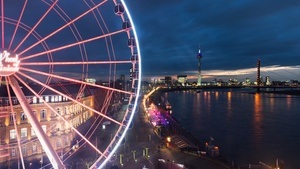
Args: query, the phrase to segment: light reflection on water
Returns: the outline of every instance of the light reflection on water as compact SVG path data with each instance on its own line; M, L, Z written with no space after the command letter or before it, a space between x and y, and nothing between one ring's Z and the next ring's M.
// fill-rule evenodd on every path
M221 153L229 159L241 164L256 163L262 161L273 165L276 159L279 158L285 163L286 168L298 168L300 161L298 159L300 155L300 146L298 145L300 141L300 97L283 95L265 94L251 94L245 91L237 90L221 89L223 90L203 90L200 94L194 91L184 92L172 92L165 95L170 103L172 104L173 114L181 123L189 131L203 142L208 140L212 136L215 140L215 144L219 145Z

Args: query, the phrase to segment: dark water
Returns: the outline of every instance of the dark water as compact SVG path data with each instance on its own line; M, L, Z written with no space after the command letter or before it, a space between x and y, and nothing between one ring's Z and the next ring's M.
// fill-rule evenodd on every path
M292 169L300 168L300 97L287 95L265 94L251 94L244 90L234 89L224 89L220 90L204 90L199 93L192 91L182 91L165 93L164 95L172 105L173 112L173 116L180 121L183 126L203 142L208 140L211 136L215 139L214 144L220 146L220 153L228 159L238 164L257 164L261 161L270 165L274 166L277 158L284 164L285 168Z

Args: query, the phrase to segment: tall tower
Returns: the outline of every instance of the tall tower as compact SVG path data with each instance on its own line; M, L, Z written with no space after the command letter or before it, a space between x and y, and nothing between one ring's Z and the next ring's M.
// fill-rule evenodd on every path
M257 91L259 94L260 90L261 83L260 70L260 65L261 67L260 63L260 59L258 59L257 62L257 80L256 78L257 86Z
M198 55L197 53L198 65L198 79L197 86L201 86L202 82L201 81L201 60L202 56L200 48L199 47Z
M260 86L261 85L261 81L260 70L260 65L261 67L260 63L260 59L258 59L257 62L257 76L256 83L257 81L257 86Z

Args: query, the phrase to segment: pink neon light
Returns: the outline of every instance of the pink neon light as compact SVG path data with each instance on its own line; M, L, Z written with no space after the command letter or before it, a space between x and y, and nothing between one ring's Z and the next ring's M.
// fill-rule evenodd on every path
M123 125L123 124L102 113L101 113L98 111L87 106L80 102L79 102L71 97L58 91L47 85L27 75L21 72L16 72L18 73L26 78L29 78L27 79L31 80L52 91L71 100L77 104L78 104L88 109L89 110L93 111L94 113L99 114L99 115L104 117L109 120L121 126Z
M15 76L16 78L23 83L23 85L29 89L35 96L42 100L45 105L53 112L57 115L73 130L83 139L96 151L100 154L102 154L102 152L96 147L86 138L75 128L62 116L58 113L57 113L55 109L51 106L39 95L29 86L19 77L16 74Z
M50 76L58 79L65 80L76 83L83 84L95 87L104 89L108 90L115 91L128 94L131 94L129 95L135 94L127 91L126 91L113 88L108 87L95 84L88 83L86 82L73 79L57 75L47 73L43 72L30 69L22 67L19 68L22 70L23 70L35 73L46 76Z
M10 49L12 44L17 31L20 24L21 19L23 15L26 5L28 0L25 0L23 7L18 20L13 34L9 45L8 49Z
M21 58L20 59L20 60L24 60L38 56L45 54L46 54L57 51L72 47L78 45L100 39L120 33L125 31L127 30L121 29L123 30L116 31L108 34L102 35L92 38L84 40L78 42L63 46L56 48L50 50L35 54L27 56L25 56Z
M45 66L54 65L74 65L91 64L116 64L129 63L133 63L130 61L84 61L80 62L24 62L20 63L20 65L41 66L47 65Z
M34 129L36 134L48 157L53 167L53 168L58 169L65 169L65 168L61 160L58 156L58 154L57 154L52 146L50 146L51 144L47 136L41 127L28 102L15 77L14 76L10 76L9 79L12 88L19 101L20 104L30 123Z
M1 15L2 23L1 21L2 33L2 49L4 49L4 38L5 40L4 33L4 0L1 0Z
M18 53L20 54L18 55L21 55L27 51L31 49L42 42L49 38L57 33L71 24L72 24L76 21L83 17L92 11L96 8L97 8L102 5L106 2L108 1L106 0L102 0L104 1L100 3L89 10L82 14L76 18L69 22L65 25L53 32L44 38L34 44L23 51Z
M24 42L32 33L40 23L40 22L44 20L44 19L47 15L52 9L56 4L58 1L59 0L56 0L46 12L35 25L27 34L19 44L14 50L15 53L18 49Z
M99 115L96 120L95 120L91 126L92 126L96 125L91 133L91 135L90 133L88 137L87 137L87 133L89 133L91 129L90 127L85 136L87 139L91 139L90 138L95 132L101 123L97 121L99 120L98 119L101 117ZM111 100L113 92L112 91L108 91L110 92L107 92L106 99L105 104L104 102L102 109L101 107L101 112L105 111L104 110L105 107L106 109L109 107L107 107L109 103L110 99ZM67 157L63 160L67 160L71 155ZM82 148L80 147L84 146L84 144L80 144L82 145L78 148ZM105 156L105 153L101 153L104 154L104 157L107 158L107 156ZM64 153L67 154L68 154L68 152ZM80 143L82 140L79 141L79 142ZM96 104L98 104L97 101Z
M14 111L12 103L11 94L9 88L10 82L7 77L5 77L6 81L9 84L5 86L7 86L7 90L9 99L10 106L10 110L13 115L12 114L13 118L13 121L15 130L18 131L17 125L16 122L16 118L14 114ZM23 155L21 148L20 136L18 132L16 132L17 140L18 148L20 153L21 163L22 163L22 167L25 168L24 160Z
M12 56L10 56L11 54L5 50L1 53L0 54L0 74L3 76L9 76L18 71L19 69L19 65L20 61L18 59L18 55Z

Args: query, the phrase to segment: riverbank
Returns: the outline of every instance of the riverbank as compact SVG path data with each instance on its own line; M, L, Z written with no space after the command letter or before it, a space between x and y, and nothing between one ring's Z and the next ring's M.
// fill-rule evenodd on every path
M291 95L300 96L300 87L293 86L291 87L284 87L272 86L274 87L268 86L264 86L259 88L259 92L257 89L257 87L253 86L250 87L246 86L203 86L199 87L195 86L184 86L180 87L175 87L169 88L163 87L165 88L160 88L155 92L162 93L177 91L187 91L191 90L196 92L199 91L201 92L201 90L208 90L217 89L215 90L224 89L234 89L232 90L239 89L253 89L253 93L267 93L280 94Z
M163 125L160 127L165 128L163 133L161 133L157 132L160 137L162 137L162 140L166 140L166 136L170 137L171 138L170 145L174 149L188 155L192 155L200 159L202 159L224 168L235 168L230 161L221 156L216 156L214 157L207 154L206 151L205 142L199 140L195 137L179 123L177 119L171 116L165 109L166 103L164 99L162 98L160 94L161 94L159 90L157 92L153 93L153 94L150 98L150 103L155 104L158 110L165 119L169 122L168 125Z
M263 132L269 128L258 128L255 125L244 128L245 124L235 119L242 119L246 116L251 123L253 119L257 121L256 116L252 118L253 113L270 115L271 114L266 112L274 110L268 106L264 108L264 113L262 109L257 109L258 105L262 106L263 97L266 100L270 100L274 102L274 98L269 98L267 94L263 94L258 97L258 95L253 96L248 94L242 90L237 89L236 93L231 90L202 90L200 94L193 91L178 92L162 93L158 92L153 94L152 100L163 110L166 103L172 103L173 114L178 117L177 122L180 127L187 131L182 132L178 129L177 133L188 133L200 139L195 141L196 145L201 145L199 150L203 150L203 146L206 140L209 140L210 136L214 137L220 146L221 156L227 156L226 160L230 167L233 163L233 167L245 167L250 163L252 167L256 167L264 168L259 163L260 160L272 165L278 156L275 153L268 156L261 156L261 152L260 149L254 151L250 150L245 151L238 146L243 143L247 143L247 145L255 145L250 138L257 135L252 133L246 134L245 133L254 131ZM239 113L242 107L238 106L242 99L247 102L248 111L244 113ZM238 136L245 139L241 141L234 140L233 144L227 144L228 140L222 138L232 138ZM239 154L239 158L233 158L232 154ZM281 102L282 98L279 99L275 99L275 102ZM255 154L257 154L256 158L250 158ZM271 118L266 118L266 120L275 118L273 115ZM178 100L177 95L182 96ZM267 125L272 123L266 123L262 125ZM234 132L234 136L230 135ZM218 105L219 106L213 106L211 105ZM282 105L277 103L276 105Z

